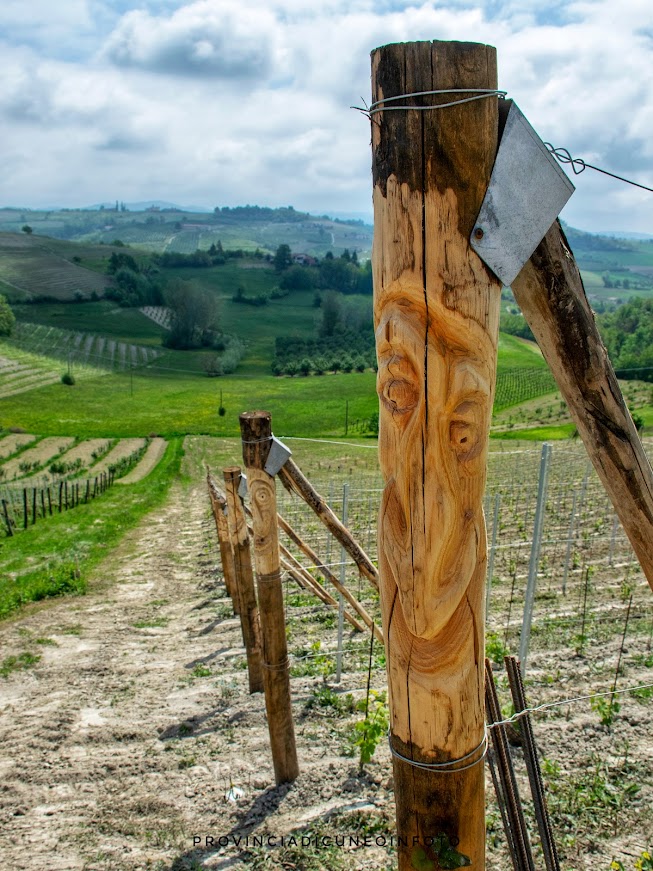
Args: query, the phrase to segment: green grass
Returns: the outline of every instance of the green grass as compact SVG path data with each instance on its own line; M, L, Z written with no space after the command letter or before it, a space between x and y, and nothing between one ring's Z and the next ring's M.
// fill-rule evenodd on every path
M63 594L84 594L89 571L118 544L126 532L137 524L145 514L164 502L171 482L179 470L183 451L181 440L174 440L168 446L165 455L149 476L134 485L112 488L100 497L71 511L50 518L2 541L0 552L0 576L4 579L0 585L0 619L5 618L24 604Z
M344 435L346 401L349 400L349 420L367 418L377 410L378 402L375 391L375 376L373 372L305 378L245 377L238 375L214 379L178 372L151 373L136 371L131 380L129 374L110 374L78 382L72 389L60 383L3 399L0 424L6 428L18 426L39 434L122 437L143 435L152 432L168 436L190 433L233 435L239 433L238 414L248 409L263 408L272 411L276 431L300 435ZM224 418L217 415L221 390L226 411Z
M548 441L566 439L572 437L576 430L574 423L565 423L563 424L544 426L540 426L524 429L507 430L496 432L491 434L491 438L499 439L518 440L541 441Z
M162 336L166 333L163 329L137 309L119 307L113 302L102 300L96 302L22 305L12 307L18 319L26 322L46 325L77 332L97 333L120 342L152 345L160 348Z
M41 657L28 652L24 652L18 655L11 655L3 659L0 663L0 676L5 678L15 671L24 670L31 667L40 661Z
M370 418L378 409L374 372L288 378L280 378L256 371L264 368L263 345L272 342L277 326L256 309L249 316L260 320L251 329L262 356L249 362L233 376L212 379L196 374L201 367L202 353L167 352L152 367L129 374L108 374L80 381L72 388L59 383L3 399L0 424L6 428L19 426L26 430L44 435L104 436L117 437L138 436L152 432L168 437L188 433L235 435L239 433L238 413L262 407L272 413L276 432L288 435L342 437L345 433L345 418L347 402L349 423ZM545 363L532 346L514 337L500 334L499 381L519 366L526 372L521 390L515 388L513 401L522 401L551 389ZM286 324L299 324L314 309L286 306ZM221 393L226 416L217 416ZM532 378L539 371L544 378Z

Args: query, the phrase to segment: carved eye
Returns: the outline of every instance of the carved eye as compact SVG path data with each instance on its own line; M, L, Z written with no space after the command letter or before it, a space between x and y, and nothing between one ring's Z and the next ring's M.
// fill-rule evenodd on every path
M413 410L417 404L419 395L415 385L404 379L391 378L384 383L381 390L380 398L392 413L403 414Z
M451 447L456 453L459 460L464 461L472 459L477 456L481 449L483 442L481 437L482 429L482 408L477 402L465 401L456 408L450 422L449 433Z

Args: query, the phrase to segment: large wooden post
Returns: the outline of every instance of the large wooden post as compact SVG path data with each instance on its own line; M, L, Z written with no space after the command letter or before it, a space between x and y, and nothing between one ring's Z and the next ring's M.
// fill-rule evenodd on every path
M261 629L266 709L275 776L277 785L295 780L299 772L291 705L288 658L280 567L275 480L264 470L271 444L271 415L265 411L240 414L243 458L247 471L254 537L254 550L257 573L259 610Z
M470 93L411 96L386 104L396 108L372 113L374 224L373 271L380 410L379 455L385 486L379 518L379 576L387 660L400 870L428 867L484 866L484 582L486 571L486 533L482 509L489 427L494 394L501 285L472 250L468 241L488 185L497 145L498 97L488 96L450 108L396 109L401 106L435 106L468 97ZM471 43L425 42L384 46L372 52L372 92L374 101L427 91L496 88L496 53L492 47Z
M239 467L229 467L223 470L228 508L228 521L234 557L234 563L240 610L241 626L247 659L250 693L262 692L264 688L261 653L260 624L251 559L251 554L245 514L238 491L241 479L241 471Z

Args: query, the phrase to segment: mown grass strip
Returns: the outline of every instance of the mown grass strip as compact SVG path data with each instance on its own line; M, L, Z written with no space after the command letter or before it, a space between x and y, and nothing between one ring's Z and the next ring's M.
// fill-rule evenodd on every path
M179 473L183 450L181 438L170 442L164 456L150 475L136 484L109 490L102 496L69 512L51 517L16 536L3 540L0 550L0 619L4 619L27 603L65 594L82 594L86 591L88 574L120 541L126 532L132 528L149 512L163 503L173 480Z
M567 439L573 437L576 430L575 424L571 423L563 423L565 424L539 426L528 428L509 430L504 430L493 433L489 436L493 439L540 441L547 441Z

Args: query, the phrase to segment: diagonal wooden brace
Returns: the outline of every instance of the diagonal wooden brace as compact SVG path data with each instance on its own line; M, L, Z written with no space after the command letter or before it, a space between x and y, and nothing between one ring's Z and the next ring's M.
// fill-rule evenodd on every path
M513 293L556 380L592 462L610 498L650 585L653 590L653 472L629 412L587 299L579 270L560 224L556 221L511 286Z

